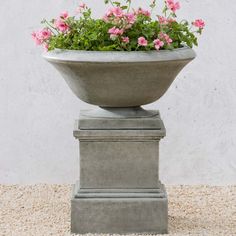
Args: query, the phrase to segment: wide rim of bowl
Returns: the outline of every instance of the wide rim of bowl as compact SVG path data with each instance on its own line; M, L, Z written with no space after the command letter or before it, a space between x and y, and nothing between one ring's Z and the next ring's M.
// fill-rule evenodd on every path
M186 46L184 47L171 50L149 51L133 51L129 52L125 51L95 51L75 50L71 50L57 49L47 52L43 53L43 56L47 61L57 63L116 63L124 63L131 62L129 63L150 62L169 61L188 60L192 60L197 56L194 50Z

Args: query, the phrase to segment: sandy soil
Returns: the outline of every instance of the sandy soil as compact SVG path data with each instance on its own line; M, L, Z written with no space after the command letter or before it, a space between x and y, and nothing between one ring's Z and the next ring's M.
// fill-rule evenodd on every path
M8 186L0 185L0 236L47 236L51 235L60 236L70 236L70 209L71 185L44 185L26 186ZM169 198L169 226L170 236L201 235L201 236L210 235L214 236L219 235L236 236L236 186L219 187L201 186L167 186Z

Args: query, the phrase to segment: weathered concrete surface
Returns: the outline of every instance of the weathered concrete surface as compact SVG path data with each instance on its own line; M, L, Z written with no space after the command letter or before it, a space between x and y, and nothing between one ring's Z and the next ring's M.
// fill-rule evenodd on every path
M143 118L143 117L147 118L147 117L151 118L158 115L158 111L156 110L146 110L139 106L135 106L137 107L118 107L120 108L114 107L96 107L95 109L91 110L83 110L83 114L80 114L80 124L82 119L83 121L83 117L88 118L109 118L116 119L116 118L121 120L126 119L131 119L133 118L137 120L137 118ZM86 122L87 123L88 123L87 119Z
M158 112L156 112L157 115L151 118L121 119L100 118L92 119L83 115L85 111L81 111L81 116L83 119L83 123L77 121L75 126L74 135L80 142L80 187L83 188L138 188L158 188L159 172L159 140L165 136L165 128ZM96 128L87 130L83 128L89 125ZM156 124L157 128L153 128L153 122ZM109 128L109 123L112 123L113 127L110 126L110 131ZM102 123L101 127L97 126ZM108 122L108 127L105 126ZM83 129L81 130L81 124Z
M70 88L78 98L87 103L104 107L133 107L148 104L154 102L163 96L179 73L188 63L194 59L196 55L193 49L186 47L177 49L145 52L121 52L117 51L111 52L64 50L55 50L48 52L43 55L45 59L49 61L61 74Z
M136 141L132 141L120 142L100 141L80 142L80 184L81 188L154 188L158 187L158 174L159 176L158 167L159 167L158 160L158 141Z
M159 111L155 110L146 110L140 107L133 108L99 108L91 110L83 110L83 112L80 116L78 122L75 123L75 131L74 133L75 137L79 135L75 133L79 130L94 130L98 129L103 130L138 130L142 127L142 130L159 130L159 132L163 131L163 135L165 135L165 128L163 123L160 118Z
M102 233L117 234L140 233L152 233L156 234L161 233L167 233L168 223L167 198L147 198L96 198L92 199L80 198L72 198L71 227L71 231L75 233L85 234L86 233Z
M76 122L74 133L75 138L79 139L80 147L80 176L79 180L75 186L71 203L71 231L74 233L107 233L111 234L146 233L167 233L168 229L168 202L166 192L164 187L159 180L159 140L165 136L165 128L158 111L154 112L155 116L144 118L129 119L115 118L91 118L84 115L87 112L81 111L81 117L84 122ZM84 129L89 126L89 129Z

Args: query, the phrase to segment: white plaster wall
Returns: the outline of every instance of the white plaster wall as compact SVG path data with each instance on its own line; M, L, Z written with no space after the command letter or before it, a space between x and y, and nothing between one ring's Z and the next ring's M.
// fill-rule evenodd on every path
M38 28L40 20L44 17L49 18L56 15L64 9L73 10L76 6L77 0L1 0L0 7L1 22L0 27L0 183L36 183L40 182L59 183L71 183L75 181L78 162L77 157L77 144L72 135L74 119L78 117L79 110L89 106L80 101L73 95L57 72L40 57L41 50L35 47L30 37L31 31ZM148 106L160 110L167 129L167 137L161 142L161 177L164 182L170 184L236 184L236 30L236 4L228 0L217 1L213 0L182 0L182 9L179 13L180 17L191 19L201 17L206 20L207 24L206 30L201 38L197 50L198 58L185 69L178 77L166 95L157 102ZM89 5L94 6L98 16L102 15L103 5L103 0L89 0ZM133 1L138 4L145 1L139 0Z

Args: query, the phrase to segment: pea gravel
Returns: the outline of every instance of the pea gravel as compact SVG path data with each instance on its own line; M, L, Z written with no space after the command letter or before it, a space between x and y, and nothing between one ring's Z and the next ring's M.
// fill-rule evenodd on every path
M60 236L70 236L70 207L71 185L44 185L24 186L8 186L0 185L0 236L47 236L51 235ZM169 226L170 236L201 235L201 236L210 235L214 236L219 235L236 236L236 186L219 187L201 186L168 186L167 189L169 196Z

